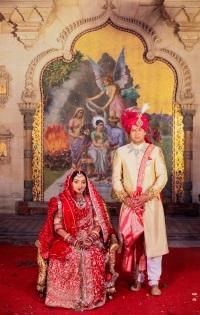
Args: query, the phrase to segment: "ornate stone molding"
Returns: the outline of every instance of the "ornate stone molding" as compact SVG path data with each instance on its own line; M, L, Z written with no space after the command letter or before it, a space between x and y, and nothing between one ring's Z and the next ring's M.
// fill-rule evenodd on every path
M11 95L11 91L10 82L12 79L11 75L5 70L5 66L1 65L3 66L0 66L0 107L3 108L5 107L5 104L8 100Z
M69 25L62 31L57 40L62 43L62 47L65 52L65 56L68 60L72 59L72 54L70 53L71 49L71 44L74 39L74 36L75 35L71 36L73 38L72 41L69 40L69 38L72 33L72 32L77 34L75 36L79 34L78 29L79 28L81 28L82 32L89 30L94 27L94 25L98 26L102 24L101 22L103 18L103 24L104 22L105 24L108 19L110 17L106 15L107 11L107 9L111 6L110 2L106 0L106 5L102 6L103 11L100 15L89 18L79 20ZM66 42L70 42L70 44L67 45ZM91 28L91 23L93 25ZM67 48L66 49L66 44L67 46Z
M127 29L131 30L136 34L138 34L143 42L147 47L147 52L146 57L148 61L152 61L155 57L156 43L161 42L154 30L146 24L142 22L135 19L127 19L114 13L111 9L116 8L112 5L112 1L107 1L105 6L103 7L103 11L100 15L90 18L86 19L82 19L75 22L66 27L59 36L58 39L62 44L62 50L51 49L44 52L35 57L30 64L26 73L25 85L25 89L22 94L21 98L23 102L28 103L38 101L40 100L40 87L38 79L44 66L53 59L61 57L70 62L73 58L73 47L77 39L85 33L97 29L103 25L110 24L123 30ZM122 27L119 26L123 23Z
M43 52L35 57L31 62L28 67L25 78L25 89L22 93L22 94L21 98L23 102L27 104L35 102L36 98L38 101L41 97L40 92L40 83L39 79L43 68L49 61L57 57L61 57L63 55L63 51L58 50L54 49L50 49L48 50Z
M81 31L81 35L90 31L98 29L101 25L105 25L109 23L114 26L122 30L129 30L135 32L141 39L147 47L146 57L148 61L153 61L155 54L156 44L161 41L154 29L150 27L145 23L133 18L129 18L122 16L118 15L115 11L116 7L113 5L112 1L105 0L106 4L102 7L103 11L100 15L91 18L83 19L77 21L67 26L61 33L58 38L58 41L62 43L62 47L64 52L63 55L66 60L71 60L73 56L72 57L72 52L75 42L79 37Z
M157 6L162 5L163 1L164 0L140 0L140 6Z
M112 3L112 1L106 1L106 3L102 9L102 14L91 18L78 20L66 27L59 36L58 39L62 44L62 50L51 49L44 52L35 57L29 66L26 75L25 90L22 94L22 100L27 103L40 101L40 87L38 78L40 77L43 67L53 59L62 57L68 61L73 60L73 48L77 39L85 33L95 30L109 23L110 24L117 28L132 31L140 37L146 47L146 56L147 61L152 62L157 58L161 58L173 66L177 75L177 86L176 101L183 106L191 106L194 102L194 93L192 90L192 76L189 67L184 59L174 52L164 48L157 49L156 45L160 42L160 40L155 30L143 22L133 18L127 18L119 15L115 12L115 8Z
M0 4L0 12L3 16L8 24L13 26L14 33L17 37L19 41L23 43L25 48L30 51L34 44L37 40L41 32L45 26L49 26L55 18L54 8L54 4L53 0L45 1L41 1L35 0L37 1L2 1Z
M200 6L199 1L192 1L176 0L178 1L165 0L163 6L162 11L162 15L163 19L167 22L168 26L174 27L175 33L183 44L186 51L191 51L196 43L199 41L200 35L200 22L195 22L196 17L200 15Z
M176 101L180 104L182 109L184 108L185 109L191 107L192 105L194 110L195 110L195 106L191 104L193 104L195 100L195 96L192 87L192 75L188 65L184 59L180 56L174 52L164 48L157 51L156 50L156 55L168 61L174 68L177 74L177 80L178 78L177 86Z
M24 115L29 114L34 115L36 108L37 104L35 103L19 103L18 106L19 104L19 108L22 115Z
M156 44L161 42L161 40L158 36L154 29L143 22L139 20L131 18L127 18L119 15L114 12L113 13L116 19L113 19L114 24L119 25L124 24L124 28L127 29L132 30L139 35L147 47L147 51L145 56L148 61L152 62L154 59L156 55L155 53L156 49Z

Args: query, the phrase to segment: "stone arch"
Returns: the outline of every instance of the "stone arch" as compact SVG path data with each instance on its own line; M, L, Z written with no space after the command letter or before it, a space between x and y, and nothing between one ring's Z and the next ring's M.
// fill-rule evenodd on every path
M73 60L73 49L76 41L87 32L91 32L110 24L123 31L131 31L141 39L146 48L145 57L148 62L154 62L157 57L166 61L175 69L177 76L177 84L176 101L180 104L193 103L194 99L194 94L192 90L192 78L190 70L185 60L176 53L164 48L157 48L157 44L161 42L161 40L153 28L150 27L145 23L135 19L123 17L116 14L113 9L106 7L101 15L91 18L79 20L69 25L62 31L58 37L58 41L62 43L62 49L51 49L43 52L34 58L29 65L26 73L25 82L25 89L22 94L22 100L28 103L40 100L40 83L38 79L42 70L47 63L56 58L62 57L69 62Z
M165 48L157 48L157 43L160 43L161 41L155 30L139 20L123 17L116 14L112 9L107 7L99 16L92 18L79 20L71 24L64 29L59 36L58 39L62 44L62 49L50 49L36 56L30 64L26 73L25 84L25 89L22 94L22 99L24 103L20 103L20 109L24 115L29 114L33 115L36 104L40 101L41 97L40 92L40 74L47 63L56 58L62 57L65 60L69 62L73 60L73 50L75 43L79 37L84 35L85 33L93 31L103 27L108 24L108 23L121 30L132 32L140 38L146 47L145 57L148 62L154 62L158 58L164 60L173 67L177 75L177 89L175 97L176 102L181 105L182 112L191 115L195 115L195 109L193 104L194 100L194 94L192 90L192 78L190 70L186 62L177 54ZM25 180L29 191L28 198L30 198L30 189L32 189L33 181L30 177L30 171L27 170L28 177ZM30 151L30 133L27 133L29 146L25 150L25 158L32 159L32 155ZM186 202L191 201L189 188L190 191L191 185L187 184L187 198ZM186 154L187 163L185 163L186 168L191 168L191 163L188 164L188 156L192 156L192 154ZM191 182L191 172L189 169L189 176L186 183ZM31 164L29 160L27 168L30 168ZM186 137L190 141L191 135ZM192 113L190 112L192 107Z

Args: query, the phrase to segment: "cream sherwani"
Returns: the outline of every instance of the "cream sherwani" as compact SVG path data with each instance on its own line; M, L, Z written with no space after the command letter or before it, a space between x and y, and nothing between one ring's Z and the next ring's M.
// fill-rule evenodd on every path
M144 230L146 257L154 257L163 255L168 253L168 249L164 213L162 203L160 197L160 193L164 187L167 181L167 172L164 158L161 149L155 146L150 155L150 157L146 164L144 179L142 189L142 193L148 195L150 199L144 206L145 210L143 214ZM112 176L112 182L113 192L121 203L126 196L131 196L134 191L136 191L138 172L145 148L149 145L144 141L142 144L138 145L131 143L117 149L114 158Z

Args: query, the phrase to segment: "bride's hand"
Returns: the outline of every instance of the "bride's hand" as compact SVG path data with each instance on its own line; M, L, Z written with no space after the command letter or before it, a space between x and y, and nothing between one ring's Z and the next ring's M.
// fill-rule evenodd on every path
M81 249L87 249L92 245L92 241L88 238L86 238L82 243L80 246Z

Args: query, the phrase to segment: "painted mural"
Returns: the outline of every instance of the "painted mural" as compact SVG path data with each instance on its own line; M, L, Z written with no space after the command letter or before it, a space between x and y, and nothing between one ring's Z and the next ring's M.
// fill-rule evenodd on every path
M102 196L108 202L113 201L111 197L111 189L112 163L115 150L119 147L129 142L129 136L124 132L119 118L126 108L139 107L148 102L150 109L147 114L149 121L149 128L147 134L149 141L161 147L166 159L169 179L162 196L169 202L171 198L172 172L172 117L174 82L173 72L167 65L160 61L148 65L143 59L144 47L140 39L134 35L115 29L109 25L100 30L83 35L76 43L74 47L74 60L68 64L61 59L54 60L44 70L42 79L43 93L44 121L44 199L48 200L52 195L52 191L61 190L67 174L74 168L80 168L86 171Z

